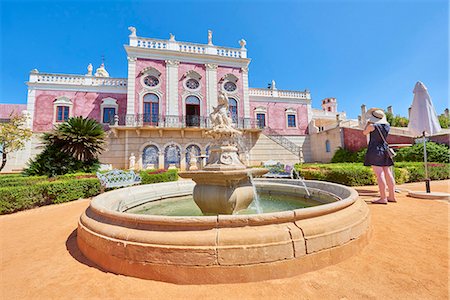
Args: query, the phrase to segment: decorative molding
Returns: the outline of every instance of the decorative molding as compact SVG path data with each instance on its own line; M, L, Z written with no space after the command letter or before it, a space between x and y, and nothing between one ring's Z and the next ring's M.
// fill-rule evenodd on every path
M249 67L247 66L243 67L241 67L241 72L246 73L248 73L249 69Z
M255 107L254 110L255 113L267 113L267 107L261 106L257 107Z
M136 62L137 58L138 57L132 56L128 56L127 58L128 62Z
M183 73L182 79L187 78L187 77L195 79L199 81L200 81L202 77L199 73L194 70L188 70L184 75Z
M161 76L161 72L155 68L151 66L150 66L141 70L138 76L141 76L145 74L148 75L152 75L156 77L160 77Z
M218 66L217 64L216 64L209 63L205 64L207 70L217 70Z
M180 62L181 61L170 59L166 60L165 61L166 65L169 66L178 66Z

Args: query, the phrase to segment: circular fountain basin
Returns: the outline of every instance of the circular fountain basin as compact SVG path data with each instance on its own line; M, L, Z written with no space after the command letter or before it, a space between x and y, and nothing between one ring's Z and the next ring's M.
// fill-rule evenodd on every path
M80 218L77 233L78 246L83 254L101 267L114 273L149 279L186 284L246 282L288 277L310 271L336 263L358 252L368 242L370 219L368 207L354 189L337 184L315 181L305 181L313 199L324 204L310 207L270 213L238 215L192 216L166 216L129 213L135 208L154 202L192 195L195 183L186 181L136 186L108 192L93 198L90 205ZM259 192L304 197L305 190L298 180L256 179L255 183Z

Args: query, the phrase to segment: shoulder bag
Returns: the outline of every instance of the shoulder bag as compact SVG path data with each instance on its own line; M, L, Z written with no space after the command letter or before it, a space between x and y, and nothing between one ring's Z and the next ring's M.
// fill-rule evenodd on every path
M392 160L396 155L396 152L390 147L389 146L389 145L381 131L379 127L375 125L373 126L378 130L379 134L384 142L387 146L387 153Z

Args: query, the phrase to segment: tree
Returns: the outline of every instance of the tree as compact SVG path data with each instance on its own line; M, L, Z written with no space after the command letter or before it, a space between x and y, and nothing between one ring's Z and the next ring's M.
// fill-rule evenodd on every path
M27 117L23 115L11 115L10 121L5 123L0 123L0 152L2 156L2 161L0 167L0 172L6 164L7 160L7 154L16 151L23 149L25 146L25 142L30 139L32 135L32 131L25 127Z
M449 128L450 124L450 118L445 115L446 114L442 114L438 116L438 118L441 128L445 129Z
M100 153L104 150L106 136L102 126L96 120L82 117L73 117L57 126L53 132L44 134L43 138L46 144L51 144L58 148L63 152L70 155L79 160L86 161L96 159Z
M403 117L399 115L394 116L392 113L386 112L386 118L390 125L390 126L395 127L407 127L409 122L409 120L405 117Z
M98 156L104 149L106 135L101 124L92 119L80 117L74 117L58 125L52 132L46 133L42 136L44 146L44 150L32 160L29 162L28 167L24 173L28 175L41 175L54 176L68 173L83 172L95 172L99 165Z

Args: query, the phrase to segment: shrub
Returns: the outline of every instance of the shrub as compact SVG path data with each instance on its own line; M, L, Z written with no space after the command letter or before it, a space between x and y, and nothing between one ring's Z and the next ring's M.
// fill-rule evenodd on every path
M44 181L48 179L46 176L20 176L8 177L0 176L0 187L19 186L31 185Z
M28 186L4 187L0 188L0 214L5 214L40 206L56 203L60 203L94 196L100 192L100 182L95 178L89 178L85 179L81 179L62 181L43 182Z
M370 185L376 183L375 175L374 174L370 167L366 167L360 164L342 163L337 164L322 164L300 165L296 165L296 167L302 177L313 180L323 180L342 184L352 186Z
M400 162L424 162L423 143L419 143L412 146L399 149L395 158L395 161ZM443 144L439 144L432 142L427 142L427 160L431 162L450 163L450 154L449 147Z
M140 174L142 180L141 181L142 184L146 184L163 182L167 182L174 181L178 180L177 170L169 170L162 173L158 170L157 171L153 170L148 170L150 171L141 171Z
M337 163L333 164L297 164L296 167L302 177L306 179L315 180L321 180L333 182L351 186L371 185L376 183L376 179L375 175L370 167L366 167L358 163ZM396 163L394 169L394 174L397 185L398 184L421 181L425 179L425 175L423 163L413 162L402 162L400 163ZM430 179L435 180L450 179L450 166L442 163L429 163L428 165L429 175Z
M334 154L332 159L331 162L334 163L340 163L363 162L368 148L364 148L360 150L355 152L339 147Z
M24 170L24 174L29 176L38 175L45 175L49 177L53 177L69 173L83 172L88 173L95 173L99 166L99 161L96 159L85 161L78 160L70 155L65 153L54 147L48 146L44 151L39 154L32 160L28 164L28 168Z

